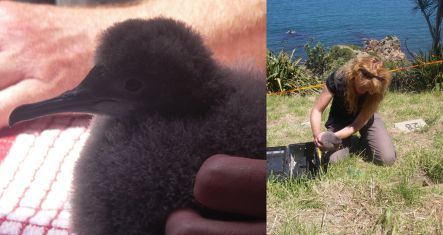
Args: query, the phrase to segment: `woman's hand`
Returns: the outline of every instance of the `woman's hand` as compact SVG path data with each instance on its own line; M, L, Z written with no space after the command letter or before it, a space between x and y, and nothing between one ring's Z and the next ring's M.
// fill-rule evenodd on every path
M314 142L317 147L321 149L324 147L322 141L321 142L322 135L326 132L320 132L320 133L314 136Z

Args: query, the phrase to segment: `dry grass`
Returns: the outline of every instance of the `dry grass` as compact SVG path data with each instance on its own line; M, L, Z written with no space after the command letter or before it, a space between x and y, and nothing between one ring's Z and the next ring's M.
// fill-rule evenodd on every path
M441 186L443 163L443 98L441 94L432 93L412 94L393 93L388 95L379 112L383 118L396 146L398 157L397 163L391 167L380 167L354 156L336 165L330 167L328 171L321 179L309 180L284 180L268 179L268 208L267 229L268 234L443 234L443 186ZM309 111L316 97L280 97L270 96L268 100L268 146L284 145L311 140L310 128L300 124L309 120ZM422 117L429 125L421 131L407 134L394 130L394 123Z

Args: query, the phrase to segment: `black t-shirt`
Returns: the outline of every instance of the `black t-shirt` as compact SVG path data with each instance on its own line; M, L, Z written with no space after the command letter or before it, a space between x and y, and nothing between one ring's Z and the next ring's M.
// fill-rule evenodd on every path
M346 99L345 95L346 87L346 78L338 73L334 72L327 78L326 83L328 90L332 93L333 97L332 103L329 114L328 119L326 122L325 127L328 128L332 126L341 128L351 124L355 119L360 111L365 97L365 95L359 97L357 112L353 114L349 113L346 108Z

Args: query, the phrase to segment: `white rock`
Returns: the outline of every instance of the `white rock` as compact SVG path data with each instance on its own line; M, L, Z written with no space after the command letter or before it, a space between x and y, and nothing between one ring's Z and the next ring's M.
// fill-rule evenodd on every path
M394 127L398 129L403 132L410 132L422 129L424 127L427 125L423 119L416 119L414 120L410 120L402 122L396 123L395 122Z

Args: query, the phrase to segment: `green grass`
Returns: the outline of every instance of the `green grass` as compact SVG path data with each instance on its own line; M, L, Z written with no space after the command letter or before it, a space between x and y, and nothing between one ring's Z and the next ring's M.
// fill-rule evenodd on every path
M435 92L428 93L389 93L383 102L379 111L392 138L396 147L398 159L393 167L382 167L362 160L359 156L353 155L350 158L329 167L328 172L319 179L284 180L272 178L268 179L267 198L268 211L267 226L268 234L443 234L443 94ZM312 140L310 126L302 123L309 122L309 112L317 96L281 96L269 95L267 103L268 121L267 146L284 145ZM394 128L394 123L418 118L424 119L428 125L424 130L411 133L402 133ZM328 116L324 114L323 123Z

